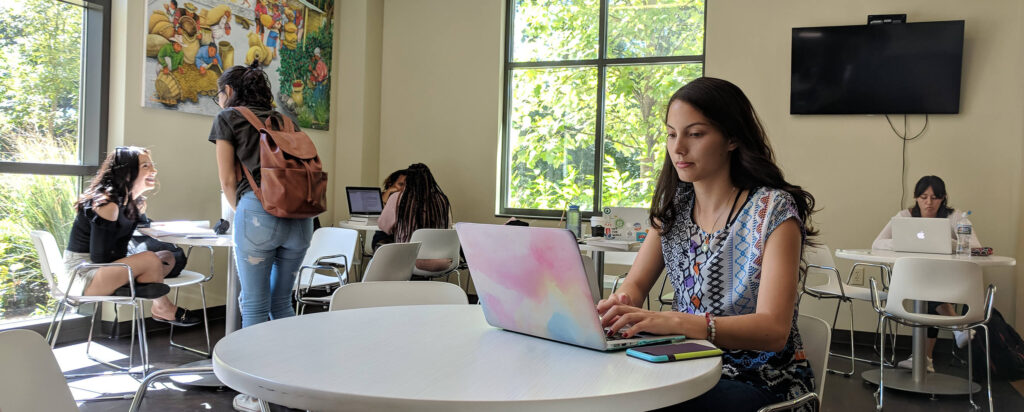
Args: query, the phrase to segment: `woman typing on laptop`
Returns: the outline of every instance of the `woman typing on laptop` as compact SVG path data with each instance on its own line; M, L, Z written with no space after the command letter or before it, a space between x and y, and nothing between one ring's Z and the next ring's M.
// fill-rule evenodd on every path
M724 350L722 380L708 392L681 405L688 410L754 410L766 404L791 399L813 390L813 374L804 356L801 339L796 326L797 309L795 305L801 247L816 233L805 225L813 209L814 199L809 193L785 181L775 161L765 133L749 100L738 87L722 79L698 78L678 90L670 99L665 121L667 129L665 161L655 191L650 217L653 226L620 290L597 304L604 325L614 331L627 326L626 337L642 331L658 334L682 334L695 339L707 339ZM676 290L672 312L653 312L639 308L664 268Z
M405 171L405 186L403 190L389 197L378 221L380 231L393 237L394 242L401 243L408 242L414 232L418 229L426 228L447 229L451 227L451 210L448 198L437 183L428 167L421 163L411 164ZM452 263L450 259L418 259L415 264L418 269L429 271L437 271L446 268Z
M955 227L958 218L963 212L949 207L945 185L943 180L937 176L928 175L919 179L914 190L915 203L913 207L901 210L894 218L922 217L927 218L948 218L951 226L951 233L955 234ZM872 245L872 249L893 250L891 219L878 235ZM970 241L971 248L980 248L981 244L972 230Z
M962 216L963 212L949 207L946 188L943 180L937 176L929 175L919 179L914 188L915 203L913 207L901 210L894 218L908 218L912 217L933 218L945 218L949 220L954 236L958 218ZM872 244L872 249L893 250L891 218ZM934 372L932 356L938 333L938 328L928 328L926 346L926 368L928 372ZM952 304L941 302L928 302L928 313L949 316L958 316ZM956 342L958 346L963 347L966 343L969 335L962 331L955 331ZM970 248L976 248L982 247L973 229L970 238ZM898 363L898 367L910 369L912 365L912 357Z

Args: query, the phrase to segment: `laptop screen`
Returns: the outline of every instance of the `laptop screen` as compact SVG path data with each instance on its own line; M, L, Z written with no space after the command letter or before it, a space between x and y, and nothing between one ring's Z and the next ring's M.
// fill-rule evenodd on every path
M381 190L376 187L346 187L347 198L350 214L359 215L379 215L382 211L383 207L381 199Z

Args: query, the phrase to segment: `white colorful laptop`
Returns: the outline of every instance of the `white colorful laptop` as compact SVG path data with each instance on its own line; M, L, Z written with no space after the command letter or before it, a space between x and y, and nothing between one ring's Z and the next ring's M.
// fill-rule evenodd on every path
M949 254L953 253L952 230L949 220L945 218L894 217L891 222L893 250L897 252L911 252L941 254Z
M572 232L564 229L465 223L455 224L487 322L492 326L537 337L603 351L621 349L636 346L682 340L684 335L664 336L640 334L630 339L607 337L595 307L577 242Z
M636 242L642 242L645 238L650 228L649 209L636 207L605 207L602 209L606 234L606 238L623 241Z

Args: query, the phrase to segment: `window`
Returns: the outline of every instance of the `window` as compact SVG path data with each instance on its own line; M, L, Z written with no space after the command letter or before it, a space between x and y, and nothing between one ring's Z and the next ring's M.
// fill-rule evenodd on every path
M664 134L663 119L666 101L681 85L703 74L705 0L508 0L506 29L505 92L502 146L502 167L499 214L536 217L557 217L571 204L580 205L585 214L600 213L601 205L648 207L663 160Z
M109 22L109 0L27 0L0 4L0 323L29 318L47 313L53 309L47 284L40 272L38 258L29 236L31 230L50 231L63 249L75 214L72 205L84 181L98 169L106 147Z

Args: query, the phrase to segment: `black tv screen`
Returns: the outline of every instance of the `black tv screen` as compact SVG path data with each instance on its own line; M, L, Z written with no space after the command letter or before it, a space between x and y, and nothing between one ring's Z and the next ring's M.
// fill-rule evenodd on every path
M959 103L964 32L964 21L953 21L845 26L794 28L792 32L791 93L790 114L950 114L959 112Z

